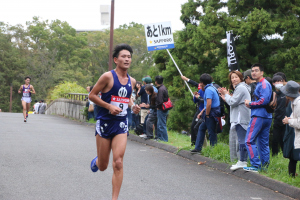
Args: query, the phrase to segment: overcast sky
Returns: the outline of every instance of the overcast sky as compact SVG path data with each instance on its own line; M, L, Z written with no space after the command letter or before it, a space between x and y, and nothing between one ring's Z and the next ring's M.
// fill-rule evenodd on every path
M112 0L83 0L85 1L74 0L2 0L0 7L0 20L11 25L21 24L25 25L27 21L32 21L33 16L38 16L45 20L53 20L57 19L68 22L74 29L99 29L103 28L100 23L100 5L110 5ZM134 22L143 24L160 22L171 21L173 31L184 29L184 24L180 21L181 11L181 5L187 2L189 0L147 0L149 1L141 0L114 0L115 4L115 28L126 23Z

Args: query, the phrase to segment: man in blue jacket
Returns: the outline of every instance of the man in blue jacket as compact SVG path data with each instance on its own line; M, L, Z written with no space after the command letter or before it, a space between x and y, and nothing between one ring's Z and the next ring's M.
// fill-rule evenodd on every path
M205 133L207 129L209 134L210 145L213 146L217 144L217 136L216 129L217 123L215 119L215 117L219 117L221 116L221 112L219 96L216 88L213 86L212 81L212 77L208 74L205 73L200 76L200 86L204 93L203 100L204 98L204 109L199 113L198 118L202 118L204 121L200 126L198 130L197 136L196 138L195 149L191 150L192 154L201 152L205 136Z
M246 136L245 141L252 167L244 167L244 170L257 172L259 170L263 167L268 167L270 155L269 142L269 132L272 121L272 113L268 113L265 107L270 101L272 93L272 88L270 83L263 77L264 71L262 65L257 63L251 66L251 72L252 78L256 80L257 84L251 101L245 99L245 105L251 109L251 119L248 127Z

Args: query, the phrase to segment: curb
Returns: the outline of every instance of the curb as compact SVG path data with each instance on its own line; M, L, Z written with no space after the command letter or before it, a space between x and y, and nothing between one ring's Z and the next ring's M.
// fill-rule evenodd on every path
M279 193L283 194L289 197L300 200L300 189L296 187L287 184L256 173L244 171L245 170L236 170L234 171L230 170L230 165L225 163L221 163L217 161L203 156L198 154L192 154L188 151L184 150L178 150L178 148L167 144L161 143L151 140L146 140L138 136L131 134L129 134L128 138L129 140L141 143L161 149L166 151L180 156L196 162L203 162L203 165L210 167L222 172L236 176L245 180L249 182L255 183Z

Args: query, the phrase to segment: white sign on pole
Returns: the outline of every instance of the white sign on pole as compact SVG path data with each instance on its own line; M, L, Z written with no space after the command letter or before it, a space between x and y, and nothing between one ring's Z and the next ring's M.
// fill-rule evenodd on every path
M144 24L145 30L146 39L148 51L153 51L157 50L170 49L175 47L174 44L173 36L171 26L171 22L162 22L160 23Z

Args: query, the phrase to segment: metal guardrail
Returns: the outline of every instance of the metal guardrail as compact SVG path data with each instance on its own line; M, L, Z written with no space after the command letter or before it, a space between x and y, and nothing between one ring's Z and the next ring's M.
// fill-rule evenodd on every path
M65 93L67 94L63 94L62 97L68 99L74 100L87 101L88 97L88 94L80 93Z

